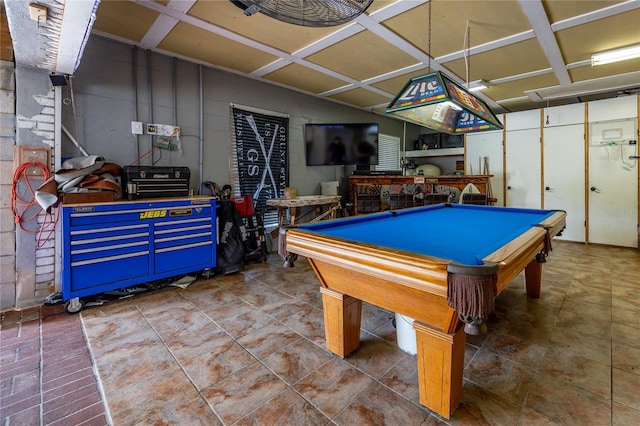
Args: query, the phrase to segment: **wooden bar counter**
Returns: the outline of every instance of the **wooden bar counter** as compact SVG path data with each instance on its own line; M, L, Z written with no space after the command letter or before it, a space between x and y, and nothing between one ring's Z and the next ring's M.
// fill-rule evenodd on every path
M364 212L358 206L358 201L363 199L356 195L366 193L380 194L382 199L380 208L366 212L373 212L387 209L389 202L385 203L385 196L393 195L398 192L398 185L407 191L400 190L400 192L411 192L419 187L419 191L426 193L439 192L443 191L451 193L454 197L448 201L458 203L458 196L469 184L473 184L479 193L490 194L490 179L493 175L448 175L430 176L412 175L408 176L392 175L351 175L349 179L349 200L353 207L353 213Z

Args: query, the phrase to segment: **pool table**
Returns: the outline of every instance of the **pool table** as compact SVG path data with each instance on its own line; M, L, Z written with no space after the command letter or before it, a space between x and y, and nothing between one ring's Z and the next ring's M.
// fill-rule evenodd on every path
M542 265L551 250L551 239L564 229L566 213L559 211L468 205L439 204L435 205L339 219L300 226L286 230L286 251L307 257L321 284L327 349L344 358L359 347L362 301L411 317L416 331L420 404L449 419L460 402L462 393L465 341L465 330L475 333L483 324L483 320L493 307L493 299L524 269L528 297L538 298L540 294Z

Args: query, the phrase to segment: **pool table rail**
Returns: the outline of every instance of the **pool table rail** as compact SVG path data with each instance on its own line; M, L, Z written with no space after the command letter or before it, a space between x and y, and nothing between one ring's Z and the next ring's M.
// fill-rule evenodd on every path
M385 279L392 278L396 283L404 285L442 297L446 297L447 291L447 266L451 261L430 256L410 253L401 250L383 249L373 245L358 243L334 237L327 237L292 228L286 232L287 250L303 256L321 261L328 264L340 265L346 269Z
M537 255L545 250L545 242L546 238L552 238L561 233L565 226L566 212L556 212L537 226L531 228L513 240L484 258L484 261L497 263L499 267L497 289L498 295L525 269L525 280L528 297L536 298L540 297L541 264Z

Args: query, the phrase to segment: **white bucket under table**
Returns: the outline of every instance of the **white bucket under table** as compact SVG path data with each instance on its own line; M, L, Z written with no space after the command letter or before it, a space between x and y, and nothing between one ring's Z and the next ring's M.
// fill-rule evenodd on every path
M416 334L413 325L414 319L397 313L396 312L395 317L397 336L397 343L400 349L406 353L413 355L417 354Z

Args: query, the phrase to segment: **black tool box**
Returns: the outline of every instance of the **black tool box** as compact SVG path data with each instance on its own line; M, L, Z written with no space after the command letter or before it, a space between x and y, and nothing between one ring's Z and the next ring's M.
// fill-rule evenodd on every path
M183 197L189 195L190 171L188 167L139 166L125 166L123 169L122 182L123 192L129 201L140 199L174 197Z

